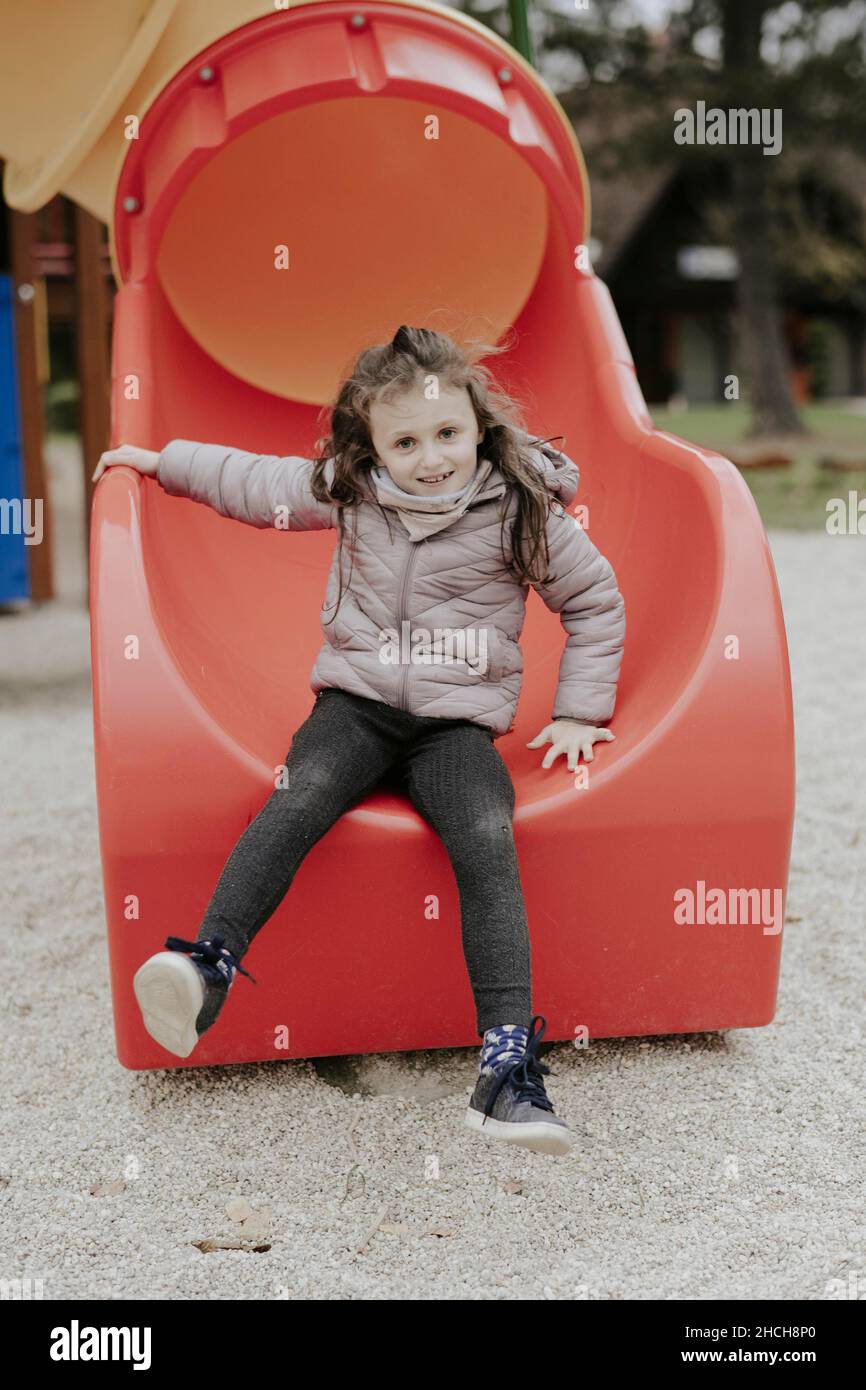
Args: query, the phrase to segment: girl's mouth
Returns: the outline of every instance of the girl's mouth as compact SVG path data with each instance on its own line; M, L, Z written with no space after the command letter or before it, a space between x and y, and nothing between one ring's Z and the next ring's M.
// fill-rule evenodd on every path
M444 473L418 479L422 482L432 486L442 482L446 480L452 476L454 470L451 470Z

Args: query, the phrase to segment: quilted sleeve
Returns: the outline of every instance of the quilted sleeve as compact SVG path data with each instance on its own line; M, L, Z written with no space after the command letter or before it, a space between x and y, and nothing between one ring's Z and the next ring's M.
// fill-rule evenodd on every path
M315 499L311 489L312 460L293 456L262 455L218 444L172 439L159 454L156 478L169 495L184 496L207 505L222 515L259 528L273 527L283 530L327 529L336 526L338 507ZM333 475L333 460L328 460L325 475L328 482Z
M612 567L572 516L554 502L548 514L547 535L550 557L549 569L556 577L552 585L533 584L546 605L559 615L567 636L560 667L552 718L572 718L598 727L612 718L625 638L625 605Z

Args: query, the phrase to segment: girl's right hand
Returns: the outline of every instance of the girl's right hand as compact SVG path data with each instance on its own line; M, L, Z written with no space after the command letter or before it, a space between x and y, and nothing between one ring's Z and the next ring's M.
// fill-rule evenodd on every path
M96 482L108 467L120 464L130 466L143 474L152 476L156 475L160 453L127 444L122 444L116 448L106 451L101 454L96 470L91 481Z

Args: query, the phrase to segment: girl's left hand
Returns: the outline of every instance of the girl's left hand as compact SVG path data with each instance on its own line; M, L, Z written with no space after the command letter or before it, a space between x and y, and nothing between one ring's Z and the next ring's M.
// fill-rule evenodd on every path
M548 768L562 752L567 755L567 765L570 770L576 770L580 753L583 752L585 763L593 760L592 746L594 742L604 740L609 741L615 739L615 735L605 728L594 726L563 718L555 720L547 726L530 742L525 746L534 748L549 740L552 746L546 753L541 764L543 768Z

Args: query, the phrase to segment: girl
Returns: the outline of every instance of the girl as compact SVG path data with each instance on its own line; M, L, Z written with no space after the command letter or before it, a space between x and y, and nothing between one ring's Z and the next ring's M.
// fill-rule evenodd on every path
M511 729L522 679L521 633L529 583L559 616L568 635L551 719L527 747L550 743L542 767L564 754L571 770L611 733L601 726L613 713L625 632L624 605L611 566L564 508L577 493L578 469L565 455L528 438L513 400L498 389L478 358L506 350L485 345L463 350L446 334L402 326L390 343L365 349L339 392L317 460L252 453L175 438L159 453L124 445L101 455L94 480L110 465L126 464L154 477L169 494L189 497L250 525L295 530L337 528L338 536L321 617L325 639L311 674L315 706L292 740L281 785L242 834L226 862L194 941L173 937L135 973L134 986L147 1031L173 1054L186 1057L217 1018L238 970L253 939L284 897L304 856L339 817L384 781L403 792L442 838L459 888L462 941L482 1045L477 1082L464 1120L469 1127L541 1152L566 1153L575 1138L545 1093L539 1046L547 1021L531 1012L529 933L512 831L515 789L494 741Z

